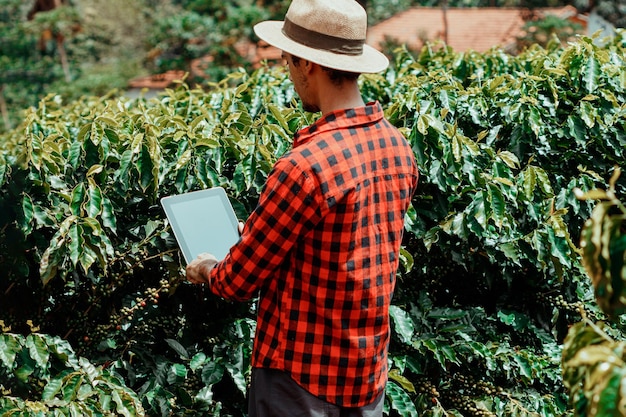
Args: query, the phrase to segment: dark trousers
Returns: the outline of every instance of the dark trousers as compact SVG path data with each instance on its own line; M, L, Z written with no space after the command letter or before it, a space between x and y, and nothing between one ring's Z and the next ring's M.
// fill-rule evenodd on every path
M371 404L361 407L348 408L335 405L319 399L301 387L287 374L281 371L268 369L254 368L252 372L251 385L249 395L249 404L248 417L382 417L384 398L384 392Z

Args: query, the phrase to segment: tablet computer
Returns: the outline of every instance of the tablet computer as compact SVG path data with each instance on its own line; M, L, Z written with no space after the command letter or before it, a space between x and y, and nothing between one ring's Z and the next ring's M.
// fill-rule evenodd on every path
M224 189L220 187L213 188L164 197L160 201L173 230L175 237L187 264L196 258L199 254L207 252L213 254L218 260L222 260L239 238L238 225L238 220Z

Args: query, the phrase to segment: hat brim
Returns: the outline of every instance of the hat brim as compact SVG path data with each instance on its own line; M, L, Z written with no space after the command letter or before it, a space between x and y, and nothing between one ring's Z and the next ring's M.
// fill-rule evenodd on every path
M386 56L379 51L368 45L363 45L363 53L360 55L351 55L336 53L330 51L313 48L301 44L285 36L282 30L284 21L266 21L258 23L254 26L254 30L257 36L269 44L278 48L288 53L329 68L350 72L361 73L377 73L382 71L388 67L389 61Z

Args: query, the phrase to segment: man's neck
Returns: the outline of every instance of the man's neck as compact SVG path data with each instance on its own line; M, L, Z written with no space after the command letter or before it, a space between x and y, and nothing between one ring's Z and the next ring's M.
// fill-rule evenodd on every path
M337 110L361 107L365 105L358 86L356 82L345 83L338 87L330 82L326 85L321 86L320 95L320 109L323 115Z

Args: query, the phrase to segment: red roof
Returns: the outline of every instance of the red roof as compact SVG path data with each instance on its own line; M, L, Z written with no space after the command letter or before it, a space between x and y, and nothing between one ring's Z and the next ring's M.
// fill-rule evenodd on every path
M164 73L140 77L130 80L128 86L131 88L137 88L164 89L169 87L177 80L181 80L185 78L185 71L179 70L171 70Z
M528 9L512 8L448 8L446 12L448 27L447 45L460 52L471 50L482 52L496 46L506 49L514 45L517 36L521 35L524 24L523 13L529 13ZM367 43L379 49L387 37L413 48L420 48L426 41L431 42L444 39L444 13L442 8L416 7L400 13L370 28L368 32ZM557 8L544 8L537 10L540 15L553 14L563 18L569 18L576 15L576 9L572 6Z

